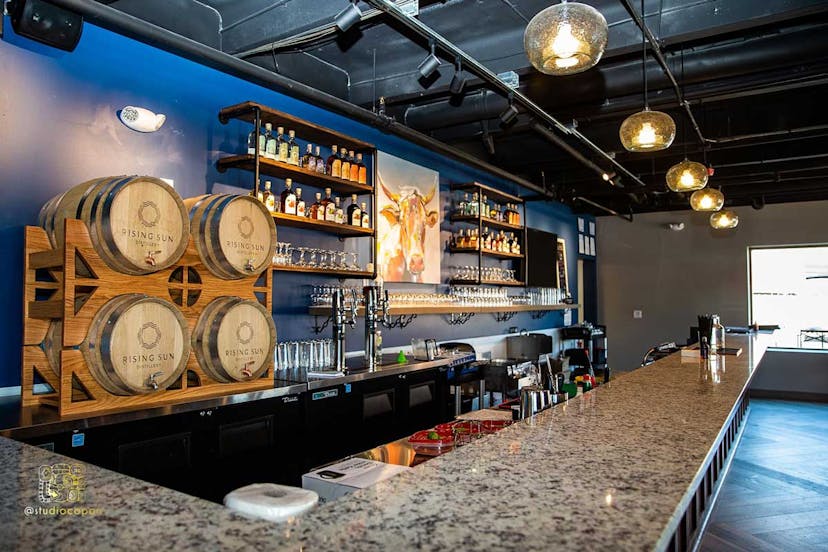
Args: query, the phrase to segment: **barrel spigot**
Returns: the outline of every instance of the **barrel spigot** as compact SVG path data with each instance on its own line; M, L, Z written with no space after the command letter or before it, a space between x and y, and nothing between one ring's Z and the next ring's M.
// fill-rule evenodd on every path
M153 373L149 375L146 385L154 390L159 390L159 386L156 380L157 377L163 375L163 371L159 371Z

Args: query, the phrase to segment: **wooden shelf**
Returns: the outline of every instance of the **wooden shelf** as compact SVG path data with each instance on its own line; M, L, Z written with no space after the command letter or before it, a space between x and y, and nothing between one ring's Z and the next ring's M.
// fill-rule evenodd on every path
M482 252L484 256L506 259L523 259L525 255L521 254L508 253L484 249ZM464 253L477 254L479 249L471 248L465 248L451 247L447 250L451 253Z
M520 282L501 280L482 280L478 283L482 285L490 285L514 287L525 287L525 282ZM477 279L450 279L449 282L452 285L478 285Z
M351 137L333 130L314 124L294 116L257 103L248 101L224 108L219 112L219 119L224 125L231 119L238 119L252 124L255 120L255 108L260 109L260 118L262 125L269 122L275 128L282 125L286 130L295 130L297 138L326 147L333 145L344 146L349 150L361 151L374 150L374 145Z
M471 191L469 192L480 191L485 192L489 200L490 199L497 202L510 203L516 203L523 204L524 200L519 197L477 182L467 183L454 184L451 186L451 190Z
M325 188L329 187L333 190L343 194L353 194L364 195L373 194L373 188L369 185L345 180L328 175L317 173L304 168L260 156L260 174L267 175L282 179L291 178L295 189L304 185L320 188ZM221 173L230 168L236 168L251 171L255 170L255 156L250 154L240 154L220 158L217 162L217 168Z
M271 265L273 271L290 272L317 274L340 278L350 278L359 279L363 278L374 279L374 273L367 271L338 270L328 269L324 269L316 267L277 265Z
M523 232L523 225L515 225L485 217L480 217L480 221L483 226L500 229ZM478 217L473 215L465 215L453 214L449 217L451 222L464 222L477 225L478 223Z
M344 224L340 224L328 221L321 221L293 215L281 213L272 213L276 226L281 226L306 229L328 233L344 237L372 237L374 234L374 229L370 228L365 228Z
M454 304L442 305L392 305L389 310L389 316L417 314L415 315L440 314L483 313L524 312L552 311L581 308L578 304L535 305L480 306L470 305L458 305ZM331 306L311 306L308 312L312 315L329 315L331 311ZM358 316L364 316L364 308L360 307L358 311Z

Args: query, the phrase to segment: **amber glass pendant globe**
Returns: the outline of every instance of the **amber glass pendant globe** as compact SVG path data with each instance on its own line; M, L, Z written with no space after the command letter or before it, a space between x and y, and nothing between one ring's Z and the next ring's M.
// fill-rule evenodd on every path
M552 75L568 75L582 72L597 64L606 48L608 27L605 17L593 7L581 3L565 2L551 6L541 11L529 22L524 35L524 47L530 62L540 72Z
M673 142L676 132L676 125L672 118L666 113L651 110L645 107L643 111L633 114L624 120L619 131L620 140L625 149L632 152L660 151L669 147Z
M699 190L705 187L708 181L708 173L707 169L703 164L685 159L681 162L671 167L666 174L666 180L668 188L672 191L677 192L686 192Z
M739 222L739 218L737 214L730 210L723 210L721 211L712 213L710 217L710 225L715 229L731 229L737 226Z
M711 188L706 188L694 192L691 197L690 202L692 209L696 211L708 212L713 211L718 211L722 209L724 202L724 196L719 190Z

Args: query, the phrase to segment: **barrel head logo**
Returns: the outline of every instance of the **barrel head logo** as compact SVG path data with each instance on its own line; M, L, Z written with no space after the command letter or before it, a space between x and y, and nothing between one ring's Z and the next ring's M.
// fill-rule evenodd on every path
M156 347L161 340L162 334L160 330L156 324L152 322L147 322L141 326L138 332L138 339L141 345L145 349L152 349Z
M251 218L247 216L243 216L239 221L237 227L240 235L245 239L249 239L252 235L255 229Z
M252 326L249 322L241 322L236 331L236 336L238 340L241 344L247 344L253 339L254 335L254 330Z
M139 220L144 227L153 227L157 224L161 217L160 211L156 203L152 201L144 201L138 211L138 216Z
M75 503L83 500L85 488L85 470L83 464L73 463L57 463L52 465L43 465L38 468L38 497L40 502L45 504L56 503Z

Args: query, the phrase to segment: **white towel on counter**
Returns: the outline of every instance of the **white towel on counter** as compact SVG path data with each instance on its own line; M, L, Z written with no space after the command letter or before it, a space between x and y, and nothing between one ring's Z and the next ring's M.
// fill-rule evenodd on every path
M316 492L300 488L269 483L253 484L237 489L227 494L224 498L224 505L234 511L241 514L277 522L285 521L290 518L298 516L311 509L317 504L319 498Z

